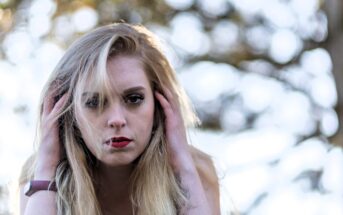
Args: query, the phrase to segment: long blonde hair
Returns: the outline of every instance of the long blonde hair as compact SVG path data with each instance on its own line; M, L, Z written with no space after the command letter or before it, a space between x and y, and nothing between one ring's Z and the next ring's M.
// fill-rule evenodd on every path
M175 73L161 50L159 42L152 33L142 26L119 23L98 28L83 36L71 45L52 73L43 91L40 107L42 114L43 100L50 89L54 88L57 93L56 99L63 94L67 95L67 102L59 115L60 139L64 148L64 155L57 169L55 178L58 189L57 202L58 214L69 215L79 214L86 215L101 215L101 209L96 194L96 188L94 178L95 158L85 145L82 139L75 117L75 113L78 109L80 95L87 80L92 79L94 88L103 89L99 99L104 97L108 83L108 78L106 70L106 64L109 58L124 55L136 57L141 61L152 88L161 92L164 87L168 88L175 96L180 105L185 125L196 123L196 118L187 98L176 80ZM147 215L173 215L178 213L178 209L185 203L186 199L178 181L169 164L166 147L167 142L164 132L164 116L162 108L155 102L154 128L150 143L143 153L135 163L135 167L131 179L131 198L134 214ZM21 181L26 181L33 176L33 168L29 169L27 164L23 170Z

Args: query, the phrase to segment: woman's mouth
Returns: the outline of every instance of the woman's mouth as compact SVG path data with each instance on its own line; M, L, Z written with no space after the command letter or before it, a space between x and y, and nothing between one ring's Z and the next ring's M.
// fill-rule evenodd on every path
M115 148L123 148L127 146L132 140L128 138L124 137L113 137L111 138L105 142L108 145Z

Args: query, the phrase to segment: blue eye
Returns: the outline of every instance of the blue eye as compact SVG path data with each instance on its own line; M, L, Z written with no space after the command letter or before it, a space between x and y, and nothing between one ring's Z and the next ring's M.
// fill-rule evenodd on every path
M127 96L124 99L125 103L130 104L136 105L142 103L143 99L144 101L144 96L140 94L131 94Z

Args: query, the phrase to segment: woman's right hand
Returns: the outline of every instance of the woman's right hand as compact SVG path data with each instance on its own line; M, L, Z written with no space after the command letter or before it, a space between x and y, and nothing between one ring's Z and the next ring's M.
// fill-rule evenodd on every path
M47 96L44 98L43 105L41 123L40 128L41 132L40 141L36 166L34 177L35 179L44 180L52 180L55 176L56 169L59 162L60 162L62 149L61 142L59 138L59 130L58 119L57 117L65 103L66 97L67 97L65 93L55 104L55 89L50 89Z

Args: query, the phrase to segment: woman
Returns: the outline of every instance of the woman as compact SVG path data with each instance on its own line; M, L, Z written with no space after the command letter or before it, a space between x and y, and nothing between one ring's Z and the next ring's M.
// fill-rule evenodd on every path
M219 191L218 180L211 159L205 154L187 144L186 127L195 123L196 119L182 90L176 80L175 74L151 32L141 26L120 23L101 27L83 36L70 47L53 72L43 92L40 110L38 150L24 165L21 177L21 213L26 214L80 214L84 215L117 214L167 215L182 214L219 214Z

